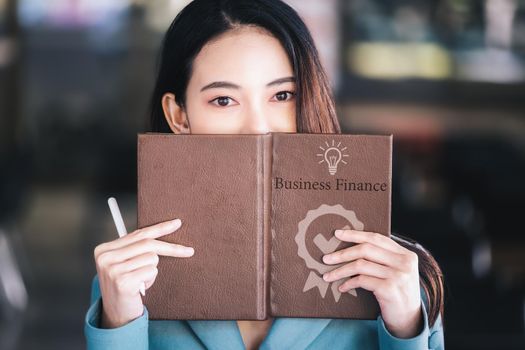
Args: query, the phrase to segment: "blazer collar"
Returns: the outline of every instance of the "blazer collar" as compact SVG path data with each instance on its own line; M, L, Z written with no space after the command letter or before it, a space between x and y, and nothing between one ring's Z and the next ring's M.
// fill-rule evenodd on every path
M259 348L261 350L279 348L294 349L303 349L309 346L329 323L332 319L310 318L280 318L276 317L273 321L272 325L266 337ZM225 349L240 350L245 348L236 320L187 320L189 325L204 345L209 349Z
M225 349L238 350L245 349L241 334L235 320L187 320L187 322L197 336L205 346L208 349Z
M275 318L268 334L261 345L260 350L281 348L286 349L305 349L313 342L329 323L332 319L312 318Z

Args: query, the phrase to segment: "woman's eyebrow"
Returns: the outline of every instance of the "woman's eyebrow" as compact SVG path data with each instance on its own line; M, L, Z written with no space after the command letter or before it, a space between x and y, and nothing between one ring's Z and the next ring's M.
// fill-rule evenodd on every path
M220 81L216 81L218 82L213 82L201 88L201 92L208 89L217 88L223 88L240 89L240 86L230 82Z
M267 88L268 87L276 85L279 85L283 83L290 82L294 82L295 84L295 77L291 76L290 77L286 77L278 79L275 80L267 84Z
M238 89L242 88L240 86L230 82L224 81L216 81L218 82L213 82L201 88L201 92L208 89L217 88L225 88ZM286 77L277 79L267 84L267 87L278 85L288 82L295 82L295 77L291 76L290 77Z

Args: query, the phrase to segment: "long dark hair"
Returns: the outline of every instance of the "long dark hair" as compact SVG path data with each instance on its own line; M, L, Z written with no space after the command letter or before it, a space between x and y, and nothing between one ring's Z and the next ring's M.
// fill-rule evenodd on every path
M193 60L205 44L221 34L240 26L247 25L255 26L265 29L280 41L292 65L296 79L296 117L297 133L342 133L337 117L334 100L326 74L320 62L319 56L309 31L295 10L280 0L194 0L179 13L169 27L163 41L157 78L150 105L150 131L159 132L171 132L163 112L161 101L164 94L169 92L174 94L178 105L184 108L186 99L186 89L192 73ZM443 312L443 282L440 268L429 252L415 242L392 235L399 244L418 254L419 262L420 280L428 301L429 324L433 325L438 315Z

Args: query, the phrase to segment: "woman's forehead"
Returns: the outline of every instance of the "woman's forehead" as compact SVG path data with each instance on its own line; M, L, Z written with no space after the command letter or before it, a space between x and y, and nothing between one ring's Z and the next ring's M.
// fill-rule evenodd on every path
M239 84L271 81L271 80L293 75L293 70L286 53L279 40L260 28L248 27L243 27L225 33L206 44L195 58L193 65L192 79L200 83L213 80L230 80L235 79Z

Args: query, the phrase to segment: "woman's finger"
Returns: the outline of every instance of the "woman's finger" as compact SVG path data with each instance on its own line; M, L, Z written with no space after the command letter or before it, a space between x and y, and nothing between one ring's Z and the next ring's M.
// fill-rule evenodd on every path
M343 293L349 291L350 289L361 288L365 289L372 292L377 293L384 289L385 283L387 280L375 277L364 275L359 275L351 278L346 281L339 286L339 291Z
M379 264L363 259L358 259L348 263L338 268L324 274L323 279L328 282L336 281L342 278L349 277L362 274L370 276L384 279L390 277L392 274L392 269L384 265Z
M173 232L181 227L182 223L180 219L174 219L176 220L167 221L140 229L131 234L134 235L145 236L142 238L151 239L156 239L160 237Z
M167 221L158 224L139 229L122 237L112 241L101 244L94 249L95 260L99 255L111 250L119 249L123 247L144 239L156 239L173 232L180 228L182 223L180 219L173 220Z
M155 281L157 276L158 276L158 273L156 274L150 279L144 281L145 285L145 289L147 290L148 289L153 285Z
M381 234L373 232L354 230L335 230L335 236L342 241L358 243L365 243L365 242L373 244L396 253L404 253L405 249L392 239L391 238Z
M159 261L159 257L156 253L152 252L148 252L129 259L122 262L116 263L108 267L107 271L109 276L113 278L118 275L132 271L148 265L157 266Z
M119 291L122 295L134 295L140 292L140 287L144 281L148 281L156 277L158 270L156 266L151 265L147 265L138 269L122 274L117 281L117 287Z
M107 251L99 255L97 259L97 264L100 266L109 266L113 264L122 262L145 253L152 252L158 255L176 257L191 257L194 253L193 248L180 245L152 239L147 240L142 240L116 250Z
M384 265L393 267L397 269L403 268L404 259L402 254L395 253L391 251L378 246L371 243L365 242L346 248L340 250L323 256L323 261L327 264L337 264L351 261L359 259L364 259Z

